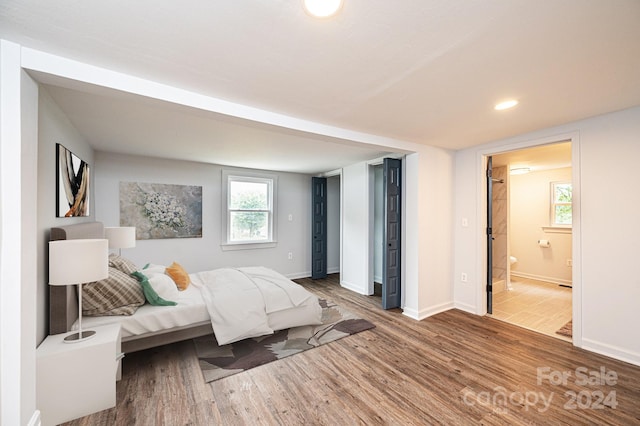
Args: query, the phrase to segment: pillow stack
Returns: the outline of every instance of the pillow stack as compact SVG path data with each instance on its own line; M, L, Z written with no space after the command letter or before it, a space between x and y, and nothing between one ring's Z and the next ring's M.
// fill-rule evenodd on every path
M145 297L141 288L136 279L129 275L137 269L136 265L132 262L119 256L111 254L109 258L109 274L108 278L83 285L83 312L83 316L131 315L142 305L145 303Z
M132 315L145 301L152 305L161 306L172 306L178 304L174 301L180 297L180 292L186 289L191 282L188 274L180 264L174 262L168 267L160 265L148 264L141 270L131 261L116 254L109 254L109 276L105 279L83 285L83 316Z
M151 289L151 292L155 293L159 299L166 301L174 301L180 296L176 286L169 276L164 273L165 267L161 265L147 264L143 269L139 271L143 277L142 283L145 277ZM147 300L152 304L157 304L149 300Z
M139 271L136 271L131 274L140 281L139 282L145 297L148 303L155 306L175 306L177 303L173 301L166 300L158 294L158 293L150 283L148 277L144 273Z
M180 296L179 291L185 290L190 283L190 277L183 267L174 261L169 267L153 264L148 264L141 270L134 274L142 286L146 298L149 303L153 305L175 305L172 301L177 300Z

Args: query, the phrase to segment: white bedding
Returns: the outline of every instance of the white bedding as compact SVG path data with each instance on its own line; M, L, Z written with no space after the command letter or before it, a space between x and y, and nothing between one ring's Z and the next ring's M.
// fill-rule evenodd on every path
M175 328L211 322L220 345L250 337L271 334L275 331L297 326L321 323L322 310L315 295L275 271L261 267L230 269L226 268L190 274L192 284L185 291L180 291L176 306L154 306L147 304L141 306L132 316L117 316L83 317L83 328L88 329L96 326L120 322L122 338L160 332ZM73 327L77 330L77 320Z
M177 306L154 306L147 303L142 306L132 316L98 316L94 317L84 316L82 320L83 328L87 329L91 327L115 323L121 323L121 335L123 339L130 336L134 336L157 332L174 328L188 326L200 323L206 323L210 318L199 289L190 285L183 291L179 291L179 297L173 301L177 302ZM72 328L77 330L77 321Z
M225 268L197 273L192 276L192 284L201 289L203 298L208 309L216 339L220 345L226 344L252 337L271 334L276 330L302 325L320 324L322 312L317 297L302 287L276 272L265 267L246 267L244 268Z

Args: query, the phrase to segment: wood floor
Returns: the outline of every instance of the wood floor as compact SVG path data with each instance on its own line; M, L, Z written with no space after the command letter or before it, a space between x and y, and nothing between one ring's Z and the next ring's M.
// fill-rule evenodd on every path
M492 317L498 319L561 339L571 342L571 338L554 333L572 319L572 289L548 282L518 277L512 277L511 284L512 290L504 290L493 294L493 313Z
M130 354L124 360L123 377L117 386L117 407L68 423L72 425L172 425L316 424L331 425L374 424L414 425L419 424L491 425L570 424L629 425L640 424L640 368L575 348L569 343L496 320L451 310L419 322L403 316L399 310L384 311L380 309L380 298L361 296L338 287L336 275L324 281L298 280L301 284L322 297L328 298L375 324L376 328L208 384L203 383L192 343L188 341ZM582 383L583 376L598 375L604 370L607 381Z

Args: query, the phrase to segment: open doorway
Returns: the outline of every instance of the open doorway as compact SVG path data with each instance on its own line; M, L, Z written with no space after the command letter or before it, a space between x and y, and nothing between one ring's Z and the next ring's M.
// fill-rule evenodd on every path
M327 274L333 274L340 273L341 269L341 174L336 174L331 176L327 177Z
M495 318L565 340L571 340L572 298L572 177L571 142L562 142L493 155L489 162L492 170L487 179L488 211L488 246L487 285L488 310Z
M382 295L383 267L383 259L384 243L383 239L384 223L384 205L383 168L382 163L370 166L370 172L373 176L373 209L372 213L373 221L373 282L374 288L373 295L381 297Z
M369 184L369 284L368 288L369 294L377 296L376 289L376 282L380 283L380 295L383 309L390 309L399 308L401 304L401 260L402 256L401 241L402 215L402 160L395 158L383 158L382 165L371 163L368 170Z
M312 207L311 228L311 279L324 279L329 274L340 273L342 264L341 245L342 238L341 225L341 177L339 173L328 177L312 177L311 194Z

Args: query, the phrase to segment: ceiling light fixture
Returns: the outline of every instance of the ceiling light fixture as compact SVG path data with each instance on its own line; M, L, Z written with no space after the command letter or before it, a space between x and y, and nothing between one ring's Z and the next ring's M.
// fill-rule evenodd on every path
M314 17L321 18L327 18L332 16L338 13L342 6L344 0L303 0L303 4L305 11L309 14Z
M503 110L511 108L517 105L519 101L515 100L506 100L508 101L501 102L495 105L494 109L497 110Z
M514 168L510 169L510 173L511 175L515 175L526 174L530 172L532 170L528 167L516 167L518 168Z

